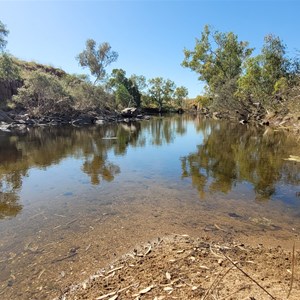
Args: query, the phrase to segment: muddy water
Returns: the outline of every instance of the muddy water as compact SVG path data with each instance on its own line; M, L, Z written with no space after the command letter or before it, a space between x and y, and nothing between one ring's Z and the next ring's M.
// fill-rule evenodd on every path
M224 239L239 240L255 243L267 243L289 247L293 241L299 242L300 222L300 162L284 160L291 155L300 156L300 143L283 132L185 116L178 116L162 119L158 118L133 124L124 124L85 128L33 128L24 134L0 133L0 299L51 299L61 294L70 283L85 279L89 275L139 244L155 238L174 233L196 235L209 235Z

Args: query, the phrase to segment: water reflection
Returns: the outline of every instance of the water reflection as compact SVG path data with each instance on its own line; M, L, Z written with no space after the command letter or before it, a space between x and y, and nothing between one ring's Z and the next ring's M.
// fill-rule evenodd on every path
M118 126L107 126L103 127L96 127L87 129L83 128L64 127L62 128L32 128L27 134L19 135L0 134L0 218L17 215L21 211L22 207L18 202L19 198L18 194L22 186L22 182L25 176L27 176L29 169L34 168L45 169L49 166L60 163L64 158L73 157L82 159L82 171L90 177L91 183L95 185L100 184L101 180L112 181L120 171L119 167L107 160L107 153L110 149L114 149L118 153L123 153L126 149L120 150L122 142L118 143L114 140L103 140L102 138L108 135L113 136L119 136L118 130ZM124 134L121 134L125 141L129 140Z
M290 154L299 152L299 146L293 138L288 136L283 132L278 132L263 128L247 127L236 124L221 122L198 122L197 127L198 131L203 134L203 143L197 146L197 151L181 158L182 170L182 178L191 177L193 186L198 190L201 198L205 197L206 192L217 192L228 193L234 189L238 183L250 183L255 193L257 200L263 200L268 199L276 193L276 185L279 183L289 185L299 186L300 182L300 166L294 163L286 162L283 158L288 157Z
M16 216L22 209L19 197L24 178L31 175L29 171L33 168L46 170L50 166L57 165L61 168L59 172L63 172L62 160L70 158L78 160L80 164L80 170L88 176L91 185L95 186L100 185L103 181L112 182L121 172L120 162L127 157L129 148L138 148L147 147L147 155L140 155L137 163L141 166L145 165L144 176L149 178L148 173L152 174L162 172L158 178L169 180L168 176L180 184L180 178L191 179L193 187L197 189L201 198L205 198L207 192L212 193L220 192L228 193L236 189L239 184L250 184L258 199L268 199L278 192L278 185L290 185L294 187L293 192L300 183L300 165L283 159L291 154L299 155L299 147L293 139L281 132L276 132L233 124L202 119L185 115L166 118L154 118L149 121L127 124L112 124L103 126L86 128L66 127L58 127L32 128L25 134L17 135L5 133L0 133L0 218ZM150 163L144 164L149 158L155 150L155 161L164 163L163 169L154 169ZM130 177L132 173L129 165L126 175ZM298 198L299 190L294 192L294 199ZM189 144L180 141L185 137ZM178 160L182 153L181 162L181 168ZM166 151L172 151L170 155L166 156ZM178 164L178 168L174 168L174 164ZM123 159L118 161L116 157ZM182 188L188 188L185 184Z
M112 124L103 126L86 128L66 127L54 127L32 128L27 132L19 135L15 134L0 133L0 218L15 216L22 210L22 205L18 204L20 191L24 177L28 176L28 171L32 168L36 168L45 170L52 165L59 165L62 160L69 157L73 157L82 160L81 171L89 176L92 185L98 185L103 181L111 182L121 171L119 166L115 163L108 160L108 152L111 151L117 156L125 156L128 146L137 147L145 147L147 138L149 144L160 146L172 142L176 132L183 134L185 131L183 121L177 118L176 122L170 119L164 119L159 118L143 123L119 124Z

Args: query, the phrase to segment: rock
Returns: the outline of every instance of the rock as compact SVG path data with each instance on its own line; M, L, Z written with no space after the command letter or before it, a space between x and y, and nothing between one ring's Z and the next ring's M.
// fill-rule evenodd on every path
M102 119L97 119L96 121L95 119L95 124L98 125L102 125L106 122Z
M221 113L217 112L213 112L212 117L214 119L221 119L222 118Z
M10 132L11 131L10 128L10 124L7 124L3 122L2 123L0 126L0 130L4 132Z
M4 101L11 99L13 95L17 94L17 90L23 85L23 82L19 80L8 80L0 79L0 96L1 102L4 98Z
M14 121L14 120L7 115L4 111L0 110L0 122L11 123Z
M15 130L13 131L18 131L23 132L27 131L27 126L24 124L19 124L15 123L11 125L11 129Z
M139 113L137 109L137 108L132 107L130 108L126 108L121 111L121 113L122 117L123 117L127 118L136 117Z

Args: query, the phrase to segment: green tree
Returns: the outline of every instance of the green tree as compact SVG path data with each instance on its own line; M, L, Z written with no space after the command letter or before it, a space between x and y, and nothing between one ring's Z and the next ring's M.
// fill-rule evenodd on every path
M133 97L130 94L127 89L123 84L119 84L115 93L116 101L117 105L119 105L122 107L128 107L130 106L132 101L133 101Z
M287 76L287 67L288 61L285 56L286 52L286 47L280 39L280 38L273 35L267 35L264 40L264 45L262 51L262 61L263 65L262 72L263 85L265 89L268 94L272 94L273 93L276 82L282 78Z
M239 78L238 83L238 88L236 92L236 96L238 96L242 100L258 100L263 101L267 96L264 92L263 82L262 77L262 72L263 68L261 55L257 55L259 56L249 58L244 64L245 70L244 75Z
M169 79L166 79L166 80L161 77L155 77L157 78L150 79L149 82L149 86L148 93L151 98L153 103L155 103L158 107L159 111L161 112L163 108L166 104L172 100L174 91L176 87L174 82Z
M7 42L5 39L5 36L6 38L9 32L6 27L1 21L0 19L0 51L3 52L6 46Z
M86 42L86 49L75 58L79 61L79 63L83 68L88 67L91 73L95 78L94 84L99 81L104 80L106 73L106 67L117 60L118 56L118 53L114 51L113 52L109 43L105 42L99 45L96 50L96 42L92 39L88 39Z
M141 93L147 86L146 79L146 77L142 75L138 75L134 74L129 77L131 78L129 78L138 89Z
M13 96L13 101L20 104L26 108L31 114L39 116L40 115L44 115L50 113L64 113L69 111L71 107L71 97L66 91L61 83L54 76L44 73L40 71L35 71L30 73L28 78L26 78L23 86L18 90L18 94Z
M106 105L111 101L109 98L110 97L104 90L102 86L95 86L85 81L81 81L68 86L67 91L71 96L73 100L73 107L77 110L83 111L93 109L93 110L104 107Z
M258 101L265 105L270 105L274 99L274 94L279 94L288 89L289 83L289 78L291 78L296 69L291 71L290 67L292 62L286 56L286 47L280 39L280 38L273 35L267 35L264 39L264 44L261 52L259 55L247 59L244 66L245 70L244 75L238 80L238 89L236 95L243 100L247 100L248 99Z
M189 68L199 74L199 80L203 81L207 84L209 93L218 105L222 104L221 101L226 102L233 98L233 95L236 89L238 79L242 72L242 66L245 59L249 57L254 49L248 48L248 42L240 41L238 40L238 36L231 32L227 33L222 33L217 31L213 31L208 25L206 25L201 35L201 39L196 39L196 44L193 50L184 49L184 53L185 57L181 66Z
M188 94L188 89L186 87L182 86L178 87L177 87L174 92L174 101L176 105L180 108L182 108L184 105L184 101L186 98Z
M136 107L140 107L141 103L141 94L138 87L138 82L126 77L126 72L122 69L113 69L112 74L108 84L109 84L109 86L116 89L116 99L117 103L122 105L123 106L128 106L132 101ZM140 85L142 81L140 81L139 83Z
M9 54L5 53L4 52L1 56L0 54L0 79L11 80L19 80L20 78L20 74L19 69L15 63L13 59Z

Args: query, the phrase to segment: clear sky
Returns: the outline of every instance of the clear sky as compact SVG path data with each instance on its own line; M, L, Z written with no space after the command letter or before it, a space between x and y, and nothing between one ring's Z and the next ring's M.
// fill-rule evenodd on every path
M184 57L183 52L184 47L191 49L195 46L195 38L200 37L204 24L210 24L217 30L224 32L232 31L238 35L240 40L246 40L259 51L263 43L263 39L266 34L272 33L280 37L288 47L291 56L295 56L295 49L300 49L300 1L283 0L265 1L231 1L227 0L219 1L195 1L157 0L147 1L141 0L131 1L127 0L119 1L54 1L30 1L0 0L0 19L7 27L9 31L7 50L15 56L21 59L52 65L61 68L70 73L88 73L80 67L74 57L85 48L85 42L88 38L92 38L98 43L109 42L113 50L119 53L118 61L112 64L108 71L114 68L123 68L128 76L134 74L143 75L148 79L159 76L173 80L178 87L182 85L188 88L190 98L202 93L203 84L199 82L196 74L180 66Z

